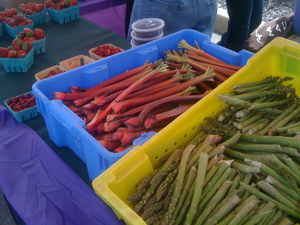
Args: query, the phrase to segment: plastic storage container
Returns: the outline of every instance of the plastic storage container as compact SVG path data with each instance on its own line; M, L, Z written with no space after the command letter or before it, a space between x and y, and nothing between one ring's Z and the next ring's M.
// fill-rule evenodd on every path
M40 80L47 78L49 73L51 73L49 72L53 70L56 71L65 72L68 70L63 67L58 65L56 65L51 67L50 67L46 69L35 74L35 78L37 81Z
M201 129L201 124L204 123L206 117L215 117L226 108L226 104L214 95L229 93L234 84L260 80L271 75L284 77L287 76L295 78L291 82L296 89L299 96L300 92L300 48L298 43L282 38L276 38L251 58L246 65L226 81L221 84L205 97L171 123L143 145L136 147L109 168L91 183L95 191L107 205L111 207L119 217L124 220L127 225L145 225L143 219L132 210L132 205L126 198L136 192L137 185L145 176L149 174L160 165L160 159L165 155L173 151L188 140L192 139Z
M295 0L294 16L293 25L293 30L294 34L298 35L299 37L300 35L300 0Z
M57 10L48 8L46 8L48 12L51 19L56 22L60 24L63 24L74 20L79 19L80 15L80 4L73 6L61 10Z
M144 19L143 19L136 21L132 24L132 28L135 33L135 36L139 38L153 38L158 36L163 33L163 28L165 24L163 20L158 18L146 18Z
M102 57L94 53L97 48L103 46L105 45L102 45L100 46L98 46L93 48L89 50L89 54L90 58L95 59L93 60L98 60L106 57ZM116 49L119 49L121 52L124 51L124 50L112 44L104 44L106 45L110 45L112 47Z
M68 70L74 69L79 67L90 63L95 61L95 60L87 56L83 55L78 55L62 61L58 63L60 64L59 65L63 67Z
M84 122L69 109L59 100L53 100L55 91L61 91L68 92L71 86L92 87L101 82L116 76L126 71L142 65L148 60L151 62L165 58L164 51L170 49L178 49L179 42L184 39L189 43L194 45L196 41L203 50L219 59L231 64L243 66L254 53L244 50L238 53L225 48L211 42L208 36L194 30L182 30L182 31L125 51L66 72L58 76L53 77L36 82L33 86L33 91L37 99L38 110L43 115L50 138L57 146L68 146L86 163L90 179L94 179L131 150L131 147L120 153L114 153L110 152L101 145L86 131ZM144 135L139 142L135 142L133 146L139 145L136 143L142 143L148 139L149 135Z
M9 34L10 37L14 39L20 32L24 30L24 28L28 28L32 30L34 29L34 22L32 22L32 23L21 26L16 27L14 28L10 26L6 23L4 22L5 31Z
M23 110L19 112L16 112L12 110L8 104L8 103L9 100L7 98L4 102L5 106L7 107L9 111L14 117L18 122L22 122L35 117L39 115L36 105L27 109ZM17 96L20 96L26 94L31 94L31 95L33 94L31 91L20 95ZM15 97L17 97L16 95Z
M7 72L21 72L26 73L34 63L34 48L32 48L27 54L24 58L0 58L0 60L4 68Z
M36 14L27 15L29 14L24 14L25 16L26 17L30 19L34 22L34 26L38 26L38 25L46 23L46 12L44 9L43 11L35 13Z
M134 30L133 32L132 30L131 34L131 38L132 38L131 42L131 46L134 47L144 44L149 42L160 38L163 37L163 32L159 34L160 35L150 38L141 38L137 37L137 36Z

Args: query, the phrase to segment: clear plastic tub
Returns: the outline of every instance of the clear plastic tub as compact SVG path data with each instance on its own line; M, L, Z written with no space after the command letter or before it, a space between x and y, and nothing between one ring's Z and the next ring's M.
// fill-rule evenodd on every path
M132 25L132 29L135 31L136 37L141 38L153 38L159 36L162 32L163 34L163 28L165 24L163 20L158 18L147 18L136 21Z
M157 36L150 38L140 38L137 36L135 31L132 31L131 33L132 43L136 46L147 43L149 42L160 38L163 37L163 32Z

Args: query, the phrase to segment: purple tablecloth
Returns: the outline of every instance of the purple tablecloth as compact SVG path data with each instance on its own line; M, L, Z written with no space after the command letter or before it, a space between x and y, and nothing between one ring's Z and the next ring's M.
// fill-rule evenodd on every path
M41 225L45 224L58 225L68 224L77 225L88 225L92 224L103 225L114 225L123 224L116 216L113 212L74 171L70 169L60 157L30 128L26 124L17 122L7 110L4 106L0 105L0 185L7 199L26 224Z

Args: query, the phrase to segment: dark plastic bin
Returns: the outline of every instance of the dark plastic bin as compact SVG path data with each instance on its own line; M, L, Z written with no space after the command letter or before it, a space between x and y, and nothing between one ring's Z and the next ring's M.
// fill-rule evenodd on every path
M91 63L86 65L66 72L61 75L38 81L33 85L33 91L37 100L38 110L44 118L50 139L59 147L68 146L86 163L90 179L94 179L129 151L132 149L130 148L120 153L111 153L100 144L86 131L84 122L70 110L59 100L53 100L55 91L69 92L70 86L92 87L99 83L116 76L126 71L142 65L147 59L151 62L165 58L164 51L169 50L178 49L179 42L184 39L189 43L194 45L196 41L203 50L224 61L231 64L243 66L254 53L243 50L237 53L211 42L208 36L193 30L184 30L137 47ZM153 133L143 135L140 139L135 142L133 146L141 145L154 135Z

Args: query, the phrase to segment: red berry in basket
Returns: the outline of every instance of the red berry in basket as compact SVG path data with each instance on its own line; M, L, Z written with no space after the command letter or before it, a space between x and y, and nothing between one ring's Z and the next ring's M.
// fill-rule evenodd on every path
M36 39L40 39L44 38L44 31L43 30L39 28L36 28L33 30L34 36Z
M9 52L9 49L4 47L0 47L0 57L7 57Z
M43 9L44 5L40 3L39 3L35 5L35 11L37 12L41 12Z
M14 45L12 49L13 50L17 51L17 52L21 49L20 46L16 45Z
M24 36L23 41L29 41L30 42L35 41L38 39L34 37L25 37Z
M12 17L13 15L13 13L11 9L5 9L4 12L6 17Z
M7 58L17 58L17 51L15 50L10 50L8 53Z
M35 3L28 3L27 6L27 8L31 10L35 10Z
M13 15L16 15L18 12L19 11L15 8L11 8L11 11Z
M16 46L22 46L23 42L21 39L17 38L15 38L12 42L12 46L18 45Z
M22 46L21 49L26 50L24 51L29 52L32 48L32 46L31 42L27 41L24 41Z
M24 28L23 30L26 37L33 37L34 36L34 32L29 28Z
M19 58L24 58L27 54L28 53L24 50L19 50L17 56Z

